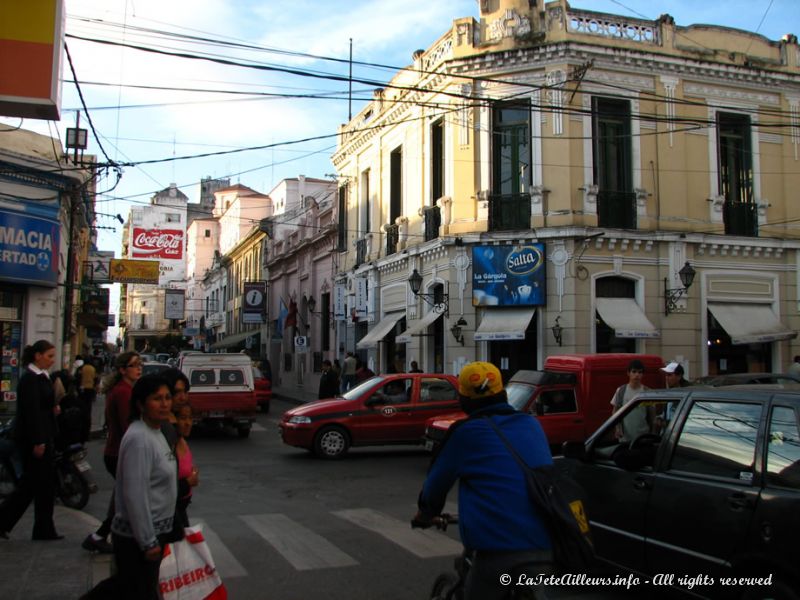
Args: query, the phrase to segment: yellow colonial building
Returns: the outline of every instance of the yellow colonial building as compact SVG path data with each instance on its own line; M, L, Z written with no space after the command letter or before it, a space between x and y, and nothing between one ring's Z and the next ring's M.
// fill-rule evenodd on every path
M688 376L741 371L783 371L800 350L796 337L800 324L800 227L800 50L794 34L776 42L754 33L710 25L677 25L668 14L652 21L572 9L566 1L481 0L479 20L460 17L430 49L413 52L413 63L394 77L341 131L333 161L339 176L339 275L333 292L339 339L379 371L407 368L413 359L426 371L456 371L466 360L492 360L505 372L540 367L547 355L570 352L647 352L684 363Z

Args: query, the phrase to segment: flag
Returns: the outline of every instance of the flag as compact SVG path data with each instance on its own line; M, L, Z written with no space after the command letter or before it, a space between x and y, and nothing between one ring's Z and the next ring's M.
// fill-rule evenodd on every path
M287 316L289 312L282 298L280 298L280 303L278 317L276 320L276 331L275 333L276 337L281 338L283 337L284 327Z

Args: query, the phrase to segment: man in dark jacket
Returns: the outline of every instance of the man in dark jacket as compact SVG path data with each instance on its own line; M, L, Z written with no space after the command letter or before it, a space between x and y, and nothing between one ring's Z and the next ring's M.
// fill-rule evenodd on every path
M451 428L430 468L418 501L419 511L414 519L415 523L424 526L431 523L441 512L450 488L459 479L459 526L461 538L466 550L474 553L473 565L465 583L464 600L490 600L504 598L508 591L508 582L515 583L523 573L530 577L552 573L552 553L549 535L528 494L525 475L517 462L488 421L492 420L530 467L552 465L552 459L547 440L539 423L533 416L517 412L508 404L500 371L493 365L484 361L466 364L460 373L458 390L461 407L470 417Z
M331 361L326 359L322 363L322 373L320 377L318 399L332 398L338 395L339 391L339 382L338 378L333 370Z

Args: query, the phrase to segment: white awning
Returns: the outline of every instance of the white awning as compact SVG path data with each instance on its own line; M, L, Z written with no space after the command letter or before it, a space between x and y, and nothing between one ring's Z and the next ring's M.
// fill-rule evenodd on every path
M731 338L733 345L770 342L795 338L798 334L783 325L768 304L720 303L708 303L708 309Z
M412 336L420 335L443 314L430 309L430 311L414 324L397 337L395 341L398 343L410 343L412 340Z
M614 330L616 338L660 338L660 333L649 320L635 300L631 298L596 298L596 309L605 323Z
M405 317L405 311L400 312L387 313L382 320L376 325L362 338L357 342L356 347L359 349L363 349L375 347L392 329L401 318Z
M474 339L478 341L524 340L525 333L536 309L534 306L524 308L501 308L484 310L481 322L475 332Z

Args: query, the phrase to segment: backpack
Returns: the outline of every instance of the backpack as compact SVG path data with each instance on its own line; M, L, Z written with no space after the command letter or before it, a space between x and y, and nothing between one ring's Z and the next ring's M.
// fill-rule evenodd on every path
M529 496L538 514L544 523L550 536L556 570L562 573L588 573L594 565L595 556L588 519L579 487L565 475L560 473L551 465L534 468L528 466L496 424L490 418L486 417L490 425L495 431L523 470Z

